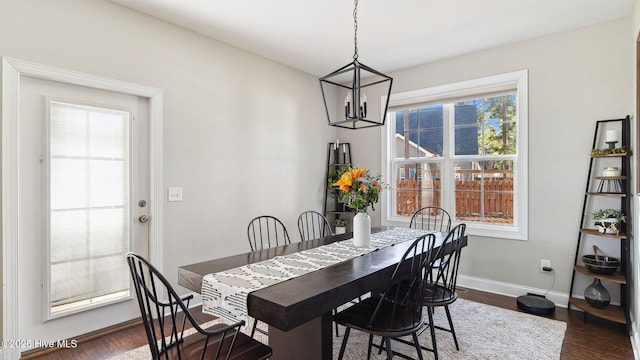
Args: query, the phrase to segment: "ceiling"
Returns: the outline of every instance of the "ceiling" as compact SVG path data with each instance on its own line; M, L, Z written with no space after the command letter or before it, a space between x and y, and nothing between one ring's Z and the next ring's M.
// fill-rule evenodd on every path
M358 61L383 72L387 72L515 42L603 22L632 15L633 0L388 0L363 0L358 5ZM314 75L322 76L352 61L354 53L354 36L353 1L346 0L109 0L116 3L169 22Z

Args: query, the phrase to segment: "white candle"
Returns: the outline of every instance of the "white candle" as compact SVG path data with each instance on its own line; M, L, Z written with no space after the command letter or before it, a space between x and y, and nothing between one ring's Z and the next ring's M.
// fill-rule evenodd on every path
M362 98L361 96L361 101L363 105L363 116L366 117L367 115L367 99L366 94L363 93Z
M606 141L604 142L616 142L618 141L617 132L616 130L607 130L606 133Z
M349 93L347 93L347 97L346 95L344 102L345 110L345 118L347 118L349 117L351 101L351 94Z

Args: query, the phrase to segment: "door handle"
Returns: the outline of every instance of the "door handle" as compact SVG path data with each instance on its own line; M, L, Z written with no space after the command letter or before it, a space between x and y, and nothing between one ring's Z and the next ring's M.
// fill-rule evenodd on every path
M147 215L143 214L144 215L140 215L138 219L140 223L145 223L149 221L149 217Z

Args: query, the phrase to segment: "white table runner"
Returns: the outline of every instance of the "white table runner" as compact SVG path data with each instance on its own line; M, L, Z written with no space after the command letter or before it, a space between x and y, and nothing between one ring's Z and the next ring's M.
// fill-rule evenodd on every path
M405 228L396 228L371 234L371 245L367 248L355 247L350 239L287 255L275 257L271 259L204 276L202 286L203 312L220 317L233 323L242 320L247 321L247 297L250 292L261 289L280 282L306 274L343 261L357 257L375 250L417 238L433 231Z

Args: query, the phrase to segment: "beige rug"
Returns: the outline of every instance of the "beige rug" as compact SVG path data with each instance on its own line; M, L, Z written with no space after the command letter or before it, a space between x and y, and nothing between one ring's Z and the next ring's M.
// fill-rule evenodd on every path
M436 329L439 359L529 359L534 360L559 359L566 326L566 323L520 312L508 310L463 299L459 299L450 307L461 351L456 351L451 334ZM350 360L366 360L368 335L353 330L349 336L347 350L344 358ZM145 346L108 359L112 360L143 360L150 359L149 348ZM414 348L397 342L392 342L392 348L414 358L418 358ZM443 309L437 309L434 321L437 324L447 325L446 317ZM334 359L337 359L344 329L340 328L341 338L334 338ZM431 348L431 342L429 330L420 336L421 344ZM256 332L256 339L267 343L267 336ZM372 359L386 359L385 354L378 355L374 348ZM432 352L423 351L424 359L433 359Z

